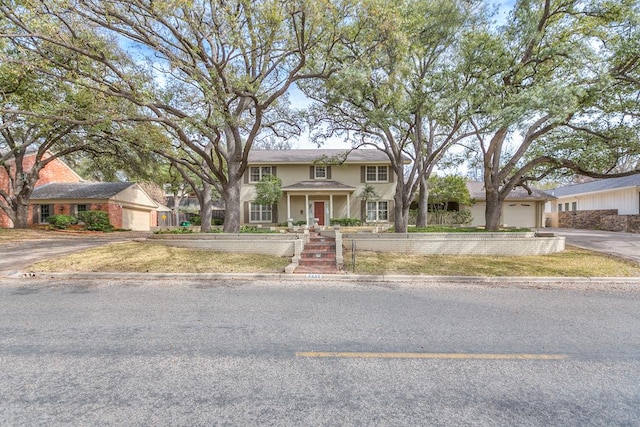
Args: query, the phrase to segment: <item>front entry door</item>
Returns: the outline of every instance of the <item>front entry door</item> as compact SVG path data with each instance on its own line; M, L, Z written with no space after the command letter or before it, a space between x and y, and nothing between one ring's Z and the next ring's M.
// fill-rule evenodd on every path
M315 201L314 204L314 218L318 218L319 222L318 221L318 225L324 226L325 224L324 209L324 202L320 201L321 202Z

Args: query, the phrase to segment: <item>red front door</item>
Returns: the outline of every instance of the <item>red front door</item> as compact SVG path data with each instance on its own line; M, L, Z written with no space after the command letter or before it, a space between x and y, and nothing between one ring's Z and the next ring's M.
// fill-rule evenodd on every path
M315 201L317 202L314 202L314 218L318 218L319 222L318 221L318 225L325 225L324 208L324 202L320 201L320 202Z

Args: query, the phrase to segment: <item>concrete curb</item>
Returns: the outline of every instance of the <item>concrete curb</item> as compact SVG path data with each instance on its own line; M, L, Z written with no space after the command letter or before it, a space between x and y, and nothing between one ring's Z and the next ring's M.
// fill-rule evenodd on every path
M389 282L430 283L457 283L505 285L512 284L594 284L602 285L621 284L640 285L640 277L487 277L465 276L429 276L407 275L368 275L346 274L312 274L256 273L115 273L35 273L15 271L3 273L5 277L18 279L27 278L51 278L75 280L87 279L118 280L126 279L131 280L147 281L177 279L186 279L203 281L228 280L260 280L283 281L356 282L374 283Z

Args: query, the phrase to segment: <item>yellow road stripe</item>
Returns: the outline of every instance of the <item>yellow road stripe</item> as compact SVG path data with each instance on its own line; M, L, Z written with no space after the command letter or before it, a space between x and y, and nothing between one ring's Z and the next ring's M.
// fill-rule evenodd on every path
M413 353L391 352L386 353L376 352L295 352L296 357L313 358L340 358L389 359L470 359L493 360L559 360L566 359L567 355L555 354L498 354L466 353Z

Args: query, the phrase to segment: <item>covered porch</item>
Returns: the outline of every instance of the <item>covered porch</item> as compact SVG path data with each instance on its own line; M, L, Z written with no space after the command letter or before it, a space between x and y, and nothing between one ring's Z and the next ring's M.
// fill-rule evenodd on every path
M351 218L354 199L353 193L357 188L334 181L303 181L282 188L285 205L287 220L296 223L304 222L308 227L314 225L314 219L317 219L320 226L329 226L331 218Z

